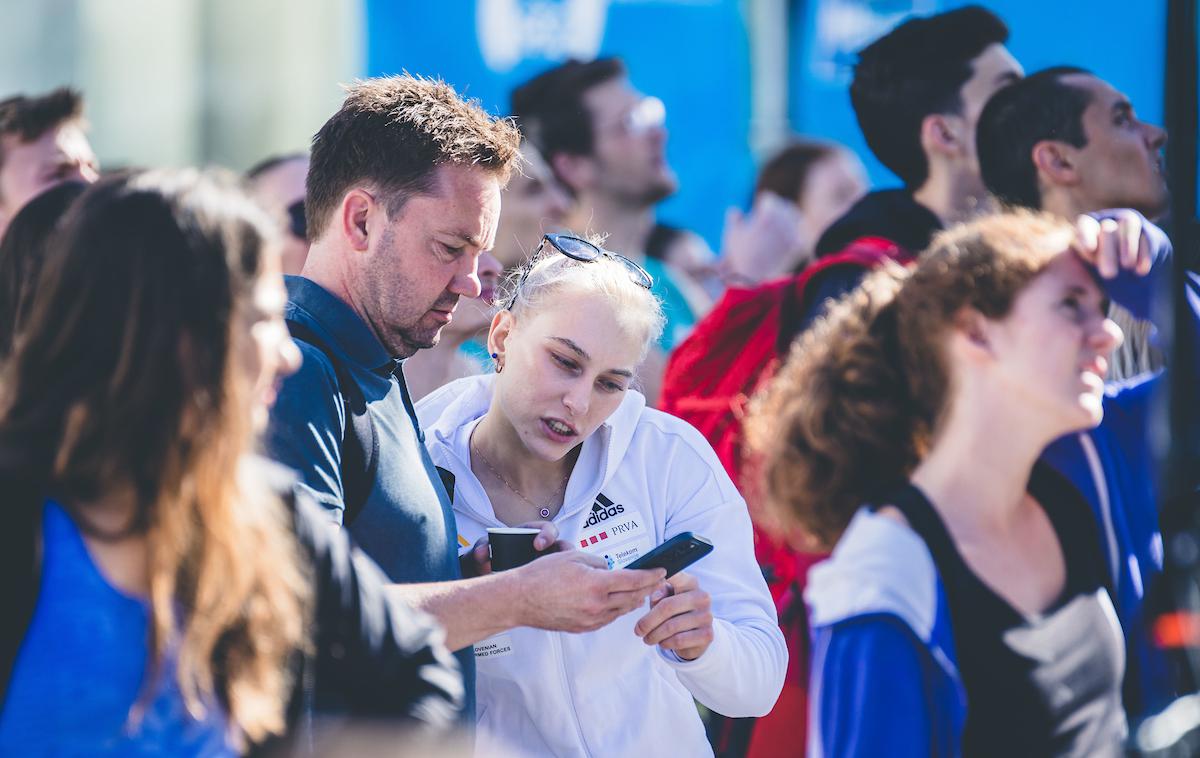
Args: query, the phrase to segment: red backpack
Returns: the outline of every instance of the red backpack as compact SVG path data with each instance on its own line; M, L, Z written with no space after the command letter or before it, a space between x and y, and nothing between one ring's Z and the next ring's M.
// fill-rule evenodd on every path
M714 448L732 479L738 484L740 463L741 421L747 401L770 380L779 364L779 338L785 304L802 307L806 285L820 274L837 267L873 268L888 259L906 263L912 257L895 243L882 238L868 237L857 240L841 252L818 260L796 276L773 281L751 289L729 289L713 310L702 319L688 338L673 350L666 368L659 408L694 424Z
M839 253L819 259L798 275L747 289L730 289L671 355L666 368L659 408L693 424L713 447L734 482L750 500L740 480L742 457L742 421L748 401L771 380L780 363L780 331L790 309L803 310L805 289L817 275L840 266L871 269L890 259L906 264L913 257L895 243L880 237L860 238ZM756 721L751 734L745 734L746 720L728 720L717 732L717 755L789 756L803 755L807 721L808 627L802 595L808 569L825 555L798 552L756 525L754 531L755 555L767 578L789 649L789 664L783 692L772 713Z

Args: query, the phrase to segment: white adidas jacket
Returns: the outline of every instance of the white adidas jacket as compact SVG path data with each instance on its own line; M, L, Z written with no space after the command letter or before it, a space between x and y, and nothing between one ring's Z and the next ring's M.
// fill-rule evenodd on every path
M566 489L564 505L554 520L564 540L622 566L678 533L690 531L713 540L715 551L687 569L711 596L715 639L701 658L690 662L643 642L632 629L649 605L623 616L601 630L584 634L557 633L521 627L477 643L477 754L583 756L712 756L693 698L716 712L733 717L761 716L770 711L780 693L787 664L787 651L772 601L754 557L750 521L742 499L706 440L688 423L645 406L643 395L630 390L613 416L585 442ZM490 405L492 374L453 381L415 406L434 463L455 475L454 507L461 544L471 545L491 527L502 527L469 463L469 436Z

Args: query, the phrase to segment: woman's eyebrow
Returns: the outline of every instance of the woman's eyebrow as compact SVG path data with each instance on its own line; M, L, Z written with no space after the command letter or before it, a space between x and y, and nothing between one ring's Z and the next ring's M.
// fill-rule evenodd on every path
M572 340L564 337L550 337L550 339L561 344L576 354L579 358L588 361L592 360L590 356L585 350Z
M591 357L582 347L569 338L552 336L549 339L562 345L573 352L581 359L585 361L590 361ZM632 378L634 373L630 370L624 369L610 369L605 372L625 378Z

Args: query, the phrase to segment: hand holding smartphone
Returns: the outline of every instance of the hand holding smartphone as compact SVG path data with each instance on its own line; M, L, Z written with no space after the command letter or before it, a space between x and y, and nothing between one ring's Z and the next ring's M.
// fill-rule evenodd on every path
M668 578L678 573L714 550L712 542L691 532L683 532L668 540L645 555L640 557L623 568L630 569L641 569L662 568L666 570Z

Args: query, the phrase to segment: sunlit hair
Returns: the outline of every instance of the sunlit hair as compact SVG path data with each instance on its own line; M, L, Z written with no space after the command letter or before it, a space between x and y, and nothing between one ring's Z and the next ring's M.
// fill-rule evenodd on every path
M790 356L768 389L754 401L745 429L751 465L765 501L781 517L827 545L834 543L860 505L887 497L904 481L927 453L950 403L952 388L945 346L956 317L964 307L974 309L990 320L1007 317L1019 293L1071 244L1073 229L1054 217L1023 211L988 217L941 233L911 271L895 265L871 274L860 287L842 299L794 344Z
M509 274L501 286L497 302L511 303L510 309L518 319L524 314L535 313L560 297L596 294L611 304L615 324L621 332L641 340L641 350L643 355L662 333L665 323L661 301L651 291L631 280L629 269L618 260L604 256L588 262L577 261L559 253L547 244L541 253ZM610 324L595 324L597 330L609 330ZM593 244L600 245L600 240L592 239Z
M222 176L187 171L114 176L92 187L71 207L50 247L23 334L0 382L0 479L10 496L9 508L40 509L46 494L62 501L84 532L105 540L138 533L146 534L150 596L150 656L142 699L150 693L168 648L178 653L177 677L187 708L196 716L215 700L226 706L231 724L253 741L282 731L290 688L289 655L305 646L309 586L282 502L241 470L255 439L243 402L253 383L237 365L237 348L250 336L236 332L238 312L247 307L272 234L270 221ZM136 500L135 517L117 534L101 530L89 513L89 503L105 495L129 491ZM130 715L136 721L144 701Z
M509 119L500 119L487 112L476 100L466 100L443 81L407 75L363 79L345 87L347 94L342 106L314 135L306 186L306 214L310 239L318 240L329 225L346 192L356 186L366 186L380 193L390 215L396 216L410 197L437 191L438 169L443 166L466 166L478 168L506 184L513 168L519 166L520 132Z

